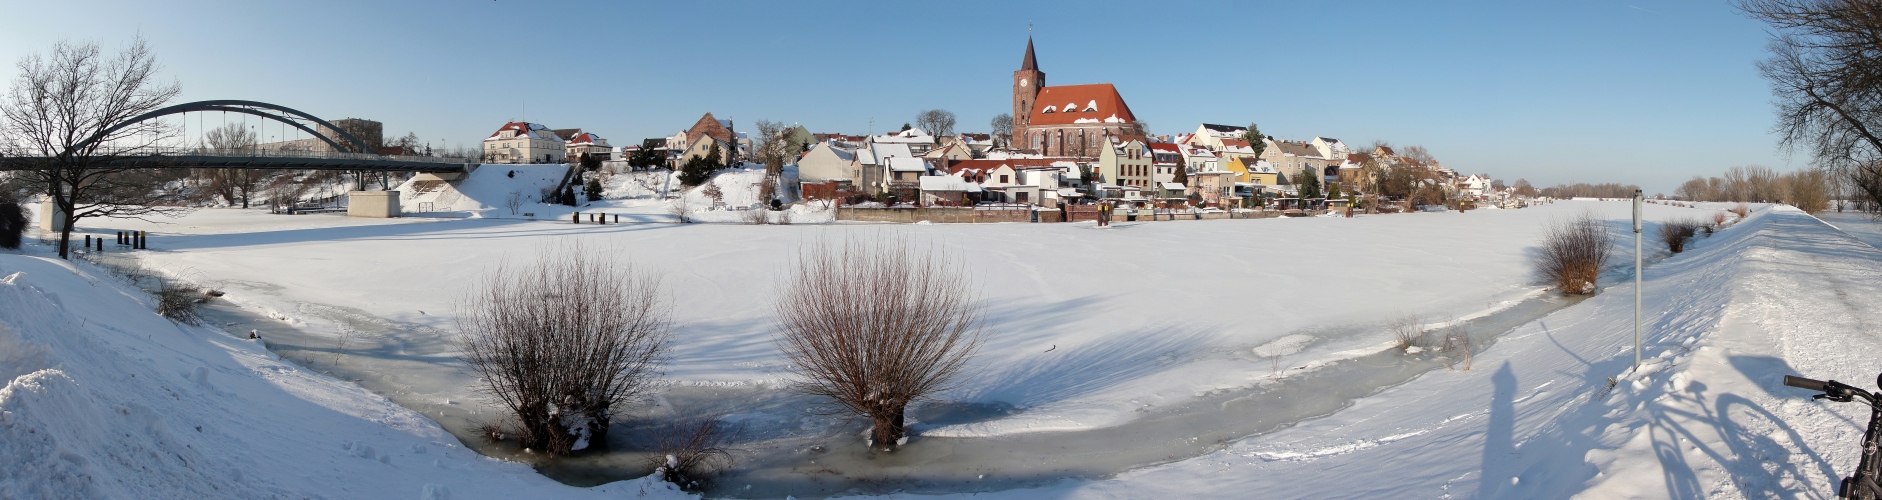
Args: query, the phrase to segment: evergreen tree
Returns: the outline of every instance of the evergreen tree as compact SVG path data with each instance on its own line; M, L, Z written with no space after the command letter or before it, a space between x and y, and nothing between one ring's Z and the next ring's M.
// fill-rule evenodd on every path
M722 154L720 148L715 144L706 156L689 159L682 167L680 177L682 184L688 187L700 185L704 183L723 167L721 163Z
M599 201L603 199L603 187L598 177L590 179L585 186L584 190L588 201Z
M1180 164L1174 168L1174 172L1172 182L1188 186L1187 166Z
M579 157L578 163L584 171L592 171L597 169L601 166L601 161L599 157L586 153L582 153Z
M1254 153L1258 158L1265 150L1266 145L1260 132L1256 124L1250 123L1246 131L1242 136L1243 140L1249 143Z
M1322 197L1321 184L1319 180L1320 175L1315 175L1311 171L1315 169L1311 166L1301 172L1298 176L1297 182L1299 198L1303 200Z
M1329 199L1333 199L1342 197L1341 191L1339 183L1328 184L1327 189L1328 192L1327 196Z

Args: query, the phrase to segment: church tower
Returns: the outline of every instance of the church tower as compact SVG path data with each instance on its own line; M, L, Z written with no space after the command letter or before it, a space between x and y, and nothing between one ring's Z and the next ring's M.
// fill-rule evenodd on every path
M1030 36L1021 68L1014 73L1013 101L1013 144L1020 149L1033 147L1026 133L1026 131L1036 98L1045 85L1045 74L1037 68L1032 40Z

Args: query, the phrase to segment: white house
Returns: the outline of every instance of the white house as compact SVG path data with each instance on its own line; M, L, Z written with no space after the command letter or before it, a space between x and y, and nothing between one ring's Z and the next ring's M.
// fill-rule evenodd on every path
M509 122L483 141L483 148L488 162L497 163L560 163L565 161L568 150L565 141L558 137L547 127L540 124L524 122Z
M862 185L862 165L858 160L857 151L831 142L825 142L817 144L797 161L799 178L802 183L818 183L830 181L838 181L847 182L854 186Z
M1330 159L1328 160L1346 158L1347 154L1351 152L1346 145L1337 139L1328 138L1316 136L1309 144L1313 146L1320 154L1321 158Z
M936 147L936 138L917 128L907 130L879 136L871 136L869 140L870 144L897 144L905 146L914 155L921 155Z
M1180 142L1203 147L1212 151L1220 151L1223 146L1223 139L1240 139L1247 131L1246 127L1202 123L1195 133L1188 136L1186 140Z
M577 130L565 139L566 157L579 159L582 154L588 154L602 161L607 161L616 159L614 155L613 148L609 146L607 140L591 132ZM557 134L559 138L563 134Z
M1191 172L1219 170L1218 166L1220 157L1214 151L1198 146L1183 147L1184 159L1184 166ZM1170 169L1167 173L1171 176L1165 176L1164 169L1159 169L1156 182L1168 182L1173 180L1174 169Z

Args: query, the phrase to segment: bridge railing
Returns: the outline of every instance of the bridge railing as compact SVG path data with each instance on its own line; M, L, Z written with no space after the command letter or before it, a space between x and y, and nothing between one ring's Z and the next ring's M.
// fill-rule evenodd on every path
M454 164L477 163L477 160L460 158L406 155L381 155L369 153L283 149L243 148L237 149L188 148L156 148L136 151L135 156L205 156L223 158L310 158L344 160L370 160Z

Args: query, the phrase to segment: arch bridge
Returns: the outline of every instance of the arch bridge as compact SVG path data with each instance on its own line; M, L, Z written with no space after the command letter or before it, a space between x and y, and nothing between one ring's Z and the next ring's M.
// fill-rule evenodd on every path
M325 145L327 150L248 147L237 149L214 149L203 147L140 148L130 154L111 154L110 168L207 168L284 169L444 173L465 172L469 169L466 159L376 154L369 144L340 127L312 115L288 107L255 101L233 100L208 100L170 106L124 120L77 144L71 149L84 150L93 143L129 127L164 117L194 112L223 112L255 116L292 127ZM28 170L45 158L0 158L0 170Z

